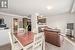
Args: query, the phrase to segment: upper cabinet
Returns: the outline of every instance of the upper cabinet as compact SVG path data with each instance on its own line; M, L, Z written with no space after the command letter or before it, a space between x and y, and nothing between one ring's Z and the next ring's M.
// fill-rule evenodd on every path
M44 24L45 26L46 22L46 17L44 16L37 16L37 22L39 25L43 25Z

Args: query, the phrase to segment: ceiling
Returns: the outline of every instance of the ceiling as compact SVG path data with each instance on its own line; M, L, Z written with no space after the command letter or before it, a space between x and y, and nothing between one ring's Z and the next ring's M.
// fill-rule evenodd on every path
M74 11L75 13L75 3L73 4L74 1L72 0L8 0L8 5L9 3L8 8L9 9L0 9L1 13L2 12L13 14L22 15L22 16L26 15L30 15L36 13L38 13L44 15L54 15L64 13L70 12L69 11L73 13ZM73 7L72 8L72 6L73 6Z

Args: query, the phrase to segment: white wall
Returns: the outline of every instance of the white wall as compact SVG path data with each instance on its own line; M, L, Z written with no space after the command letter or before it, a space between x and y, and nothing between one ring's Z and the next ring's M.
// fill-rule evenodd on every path
M52 28L56 28L61 29L61 33L65 33L66 29L66 23L72 22L75 23L75 14L62 14L60 15L50 16L47 18L47 22L48 26Z

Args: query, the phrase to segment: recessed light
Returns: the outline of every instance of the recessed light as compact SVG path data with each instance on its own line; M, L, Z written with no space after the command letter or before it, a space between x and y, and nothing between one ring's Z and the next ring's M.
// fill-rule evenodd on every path
M45 7L49 10L53 8L54 7L49 6Z
M34 14L38 16L39 14L40 13L36 13Z

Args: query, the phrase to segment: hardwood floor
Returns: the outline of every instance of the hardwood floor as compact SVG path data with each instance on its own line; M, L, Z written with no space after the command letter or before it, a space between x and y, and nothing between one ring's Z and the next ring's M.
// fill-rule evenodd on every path
M11 44L5 44L7 45L0 46L0 50L11 50Z
M61 47L58 47L53 45L46 42L46 50L75 50L75 46L70 43L66 40L64 40L63 45L62 43Z
M60 46L62 47L57 47L53 45L46 42L46 49L44 50L75 50L75 46L74 46L66 40L64 40L64 43ZM0 50L11 50L11 45L10 44L6 44L8 45L0 46Z

